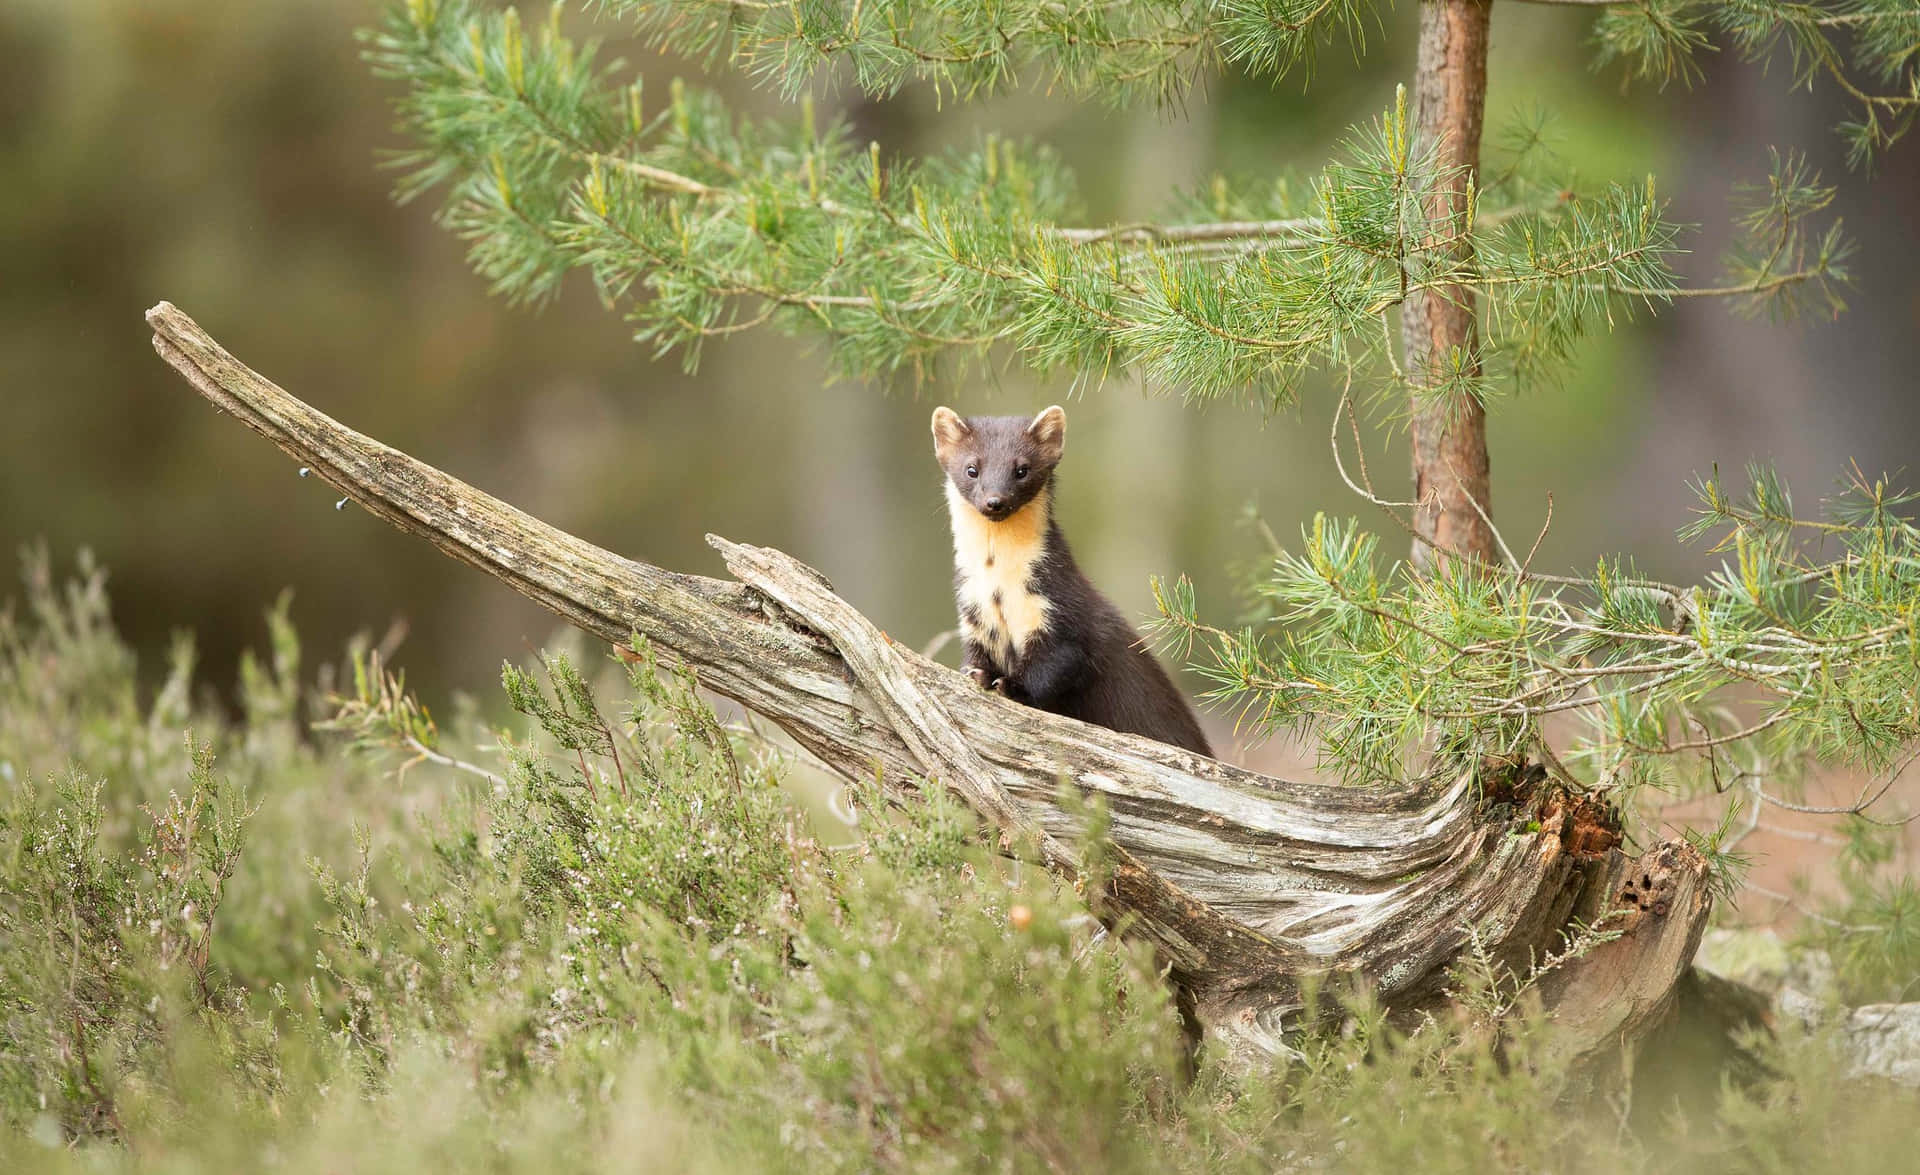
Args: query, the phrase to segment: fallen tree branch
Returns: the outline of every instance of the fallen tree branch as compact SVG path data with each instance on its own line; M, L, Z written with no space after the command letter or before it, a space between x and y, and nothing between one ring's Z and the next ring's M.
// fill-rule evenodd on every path
M710 538L739 582L675 573L600 549L323 415L240 363L179 310L164 302L147 312L157 352L201 393L371 513L489 574L576 626L619 646L637 632L696 671L703 685L776 722L829 767L851 779L879 771L900 790L935 777L966 799L1008 847L1034 853L1063 873L1079 875L1080 819L1057 802L1063 783L1106 804L1112 836L1101 892L1087 895L1103 918L1149 940L1164 954L1212 1039L1251 1057L1277 1051L1310 977L1346 977L1369 985L1388 1006L1414 1012L1443 999L1448 967L1473 933L1483 950L1518 974L1560 946L1575 902L1600 913L1621 908L1620 880L1663 869L1690 898L1641 911L1633 929L1554 974L1560 997L1632 1002L1626 1015L1568 1017L1567 1047L1583 1055L1629 1039L1670 993L1705 920L1704 865L1685 845L1667 844L1635 862L1612 850L1588 854L1573 810L1544 799L1519 815L1496 820L1477 801L1475 770L1463 768L1389 787L1358 788L1269 778L1143 738L1106 730L1011 703L892 641L831 590L823 576L781 552Z

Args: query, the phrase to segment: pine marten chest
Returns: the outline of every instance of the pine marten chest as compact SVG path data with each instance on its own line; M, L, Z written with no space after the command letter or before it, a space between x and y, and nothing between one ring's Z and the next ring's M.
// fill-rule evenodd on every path
M1043 491L1024 507L1002 521L994 522L972 507L952 484L947 485L947 496L955 544L956 591L963 636L987 650L1004 672L1013 669L1032 637L1046 626L1050 601L1034 588L1037 566L1046 554L1048 527L1047 491Z

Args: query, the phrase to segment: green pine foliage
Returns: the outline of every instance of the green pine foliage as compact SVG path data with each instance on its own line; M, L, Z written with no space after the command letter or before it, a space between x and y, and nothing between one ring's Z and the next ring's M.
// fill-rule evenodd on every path
M1360 53L1385 7L1351 0L1228 0L1222 3L1114 3L1109 0L979 3L974 0L819 0L806 4L731 0L602 0L601 7L628 20L656 47L741 70L793 98L818 76L849 76L867 94L886 97L912 81L961 100L1031 83L1102 101L1175 101L1207 70L1230 70L1271 82L1311 70L1317 47L1338 38ZM1859 163L1904 134L1920 105L1920 6L1905 0L1563 0L1600 7L1594 30L1599 63L1623 61L1635 76L1662 84L1697 80L1700 57L1722 42L1753 61L1783 58L1793 88L1830 84L1846 95L1858 113L1839 127Z
M368 52L378 73L402 82L401 121L418 146L401 156L403 197L441 188L445 224L470 242L472 264L504 295L537 301L577 268L658 352L681 348L692 363L702 342L765 324L825 337L842 372L929 378L944 355L971 369L1010 359L1093 386L1124 368L1187 397L1283 404L1310 370L1343 372L1399 392L1484 397L1492 385L1551 379L1581 334L1682 293L1667 262L1682 247L1653 184L1586 191L1571 183L1537 126L1520 127L1463 214L1439 214L1432 190L1450 179L1409 131L1403 101L1353 134L1339 157L1315 175L1244 187L1221 181L1178 202L1165 224L1078 227L1074 179L1045 147L989 137L972 150L925 161L892 160L837 125L818 125L810 99L792 122L759 124L732 115L715 95L673 79L664 95L562 34L558 19L528 31L513 7L490 8L464 0L421 0L391 9ZM1335 3L1283 18L1288 5L1043 5L883 5L851 15L831 5L692 4L607 6L631 14L662 43L772 72L791 86L811 55L843 51L881 92L925 66L966 93L996 85L1008 62L924 62L930 44L976 44L959 25L1000 19L1012 54L1027 36L1066 39L1051 67L1133 70L1092 46L1115 40L1149 53L1150 35L1113 30L1081 43L1074 21L1200 22L1198 41L1258 66L1303 53L1313 22L1344 18ZM1828 299L1845 276L1843 240L1804 221L1824 205L1816 179L1789 159L1747 225L1749 242L1717 293L1785 308L1796 298ZM1411 292L1461 286L1479 291L1484 317L1480 377L1401 372L1390 317Z
M1352 0L1233 0L1227 3L1113 3L1108 0L1021 0L992 4L943 0L883 0L879 2L739 3L728 0L604 0L601 7L629 20L655 46L710 63L725 62L795 98L819 72L844 62L862 92L888 97L911 81L957 99L985 96L1024 83L1039 83L1079 96L1119 102L1142 97L1166 103L1184 94L1202 68L1231 67L1274 81L1311 64L1317 45L1339 33L1358 48L1368 27L1378 23L1373 5Z
M885 97L912 80L954 97L969 98L1027 82L1115 103L1144 97L1163 103L1177 100L1204 70L1232 69L1271 82L1312 68L1316 47L1338 37L1362 52L1367 30L1380 26L1379 6L1336 0L1230 0L1224 3L1145 4L1100 2L979 4L973 0L823 0L811 4L742 3L737 0L603 0L602 7L629 18L653 45L712 63L725 62L794 96L816 77L844 63L863 92ZM1865 163L1908 131L1920 104L1920 5L1903 0L1551 0L1599 8L1594 37L1599 64L1621 61L1638 79L1689 84L1702 76L1698 59L1724 42L1750 61L1783 59L1793 88L1834 85L1857 111L1839 127L1855 163Z
M305 687L284 602L269 615L274 655L246 674L241 714L223 716L182 667L149 693L111 627L99 571L56 585L43 558L31 562L23 607L0 614L0 1163L8 1170L404 1171L1097 1169L1118 1171L1477 1170L1879 1170L1915 1142L1899 1094L1843 1083L1825 1037L1791 1035L1768 1047L1772 1073L1754 1087L1721 1089L1709 1075L1686 1117L1562 1104L1569 1080L1512 992L1518 1028L1497 1048L1478 1019L1393 1027L1364 998L1350 999L1275 1072L1235 1077L1206 1063L1191 1077L1163 976L1144 951L1103 934L1070 886L982 851L965 805L936 789L901 807L860 788L858 841L822 848L780 788L785 760L750 733L721 725L683 676L637 648L625 674L583 672L559 656L507 674L520 717L448 734L362 649L320 691Z
M1850 1005L1920 1001L1920 883L1912 876L1888 872L1897 845L1891 829L1877 822L1852 818L1844 825L1845 845L1839 856L1837 873L1842 897L1813 910L1802 926L1802 942L1825 950L1832 963L1841 998Z
M1261 731L1303 726L1316 732L1325 758L1353 780L1398 777L1413 752L1546 764L1562 783L1625 807L1650 795L1726 793L1733 805L1898 818L1875 808L1912 761L1920 723L1920 532L1904 513L1915 498L1854 474L1812 519L1797 515L1786 487L1768 468L1753 467L1744 494L1730 493L1716 476L1700 481L1697 520L1682 533L1728 558L1704 584L1688 587L1647 579L1625 561L1601 562L1588 578L1542 574L1512 552L1495 568L1459 561L1420 576L1380 553L1379 538L1354 524L1317 516L1297 549L1276 549L1269 570L1255 580L1260 618L1231 632L1201 622L1185 582L1161 590L1161 636L1185 651L1198 649L1216 699ZM1790 789L1808 767L1852 768L1868 780L1850 807L1809 808Z
M1856 113L1838 127L1854 164L1863 165L1906 133L1920 109L1920 5L1907 0L1640 0L1607 5L1595 25L1601 61L1623 60L1637 76L1660 82L1691 83L1701 75L1697 57L1715 48L1715 33L1748 60L1767 62L1784 58L1793 88L1811 90L1816 84L1833 86L1846 96Z

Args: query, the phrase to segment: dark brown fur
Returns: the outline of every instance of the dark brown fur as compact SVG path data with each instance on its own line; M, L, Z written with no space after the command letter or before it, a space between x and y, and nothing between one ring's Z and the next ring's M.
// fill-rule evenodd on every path
M1034 707L1126 732L1140 734L1205 755L1213 755L1193 708L1120 612L1080 571L1052 514L1052 490L1064 443L1064 413L1053 407L1036 417L979 417L963 420L944 408L934 414L936 454L950 482L957 551L981 546L988 569L996 558L1028 559L1025 581L1011 586L1038 598L1042 622L1014 645L1000 591L972 590L988 598L969 601L969 576L982 574L979 568L957 567L965 645L963 668L981 684ZM996 554L995 543L1003 533L1010 549ZM958 513L976 511L978 520Z

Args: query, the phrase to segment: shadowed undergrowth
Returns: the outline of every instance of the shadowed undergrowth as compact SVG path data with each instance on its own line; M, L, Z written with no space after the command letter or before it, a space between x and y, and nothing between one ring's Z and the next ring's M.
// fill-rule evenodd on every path
M1403 1032L1356 998L1282 1070L1248 1079L1201 1066L1189 1081L1177 1019L1151 957L1102 932L1070 887L981 850L965 807L937 791L901 810L858 788L859 843L823 850L780 786L787 765L762 739L718 723L689 680L637 648L629 665L584 671L561 653L504 675L515 719L491 729L472 708L441 727L365 648L308 679L284 603L268 615L269 651L243 667L237 715L225 715L202 693L184 637L158 690L144 691L110 621L103 576L87 564L65 585L30 555L24 593L0 624L0 1167L26 1169L373 1171L667 1169L1373 1170L1415 1164L1429 1170L1893 1170L1916 1138L1909 1095L1841 1082L1826 1040L1796 1036L1765 1046L1774 1076L1743 1089L1704 1074L1685 1111L1609 1098L1573 1105L1523 1014L1502 1048L1472 1015ZM1463 1008L1526 1005L1525 994L1463 1000Z

